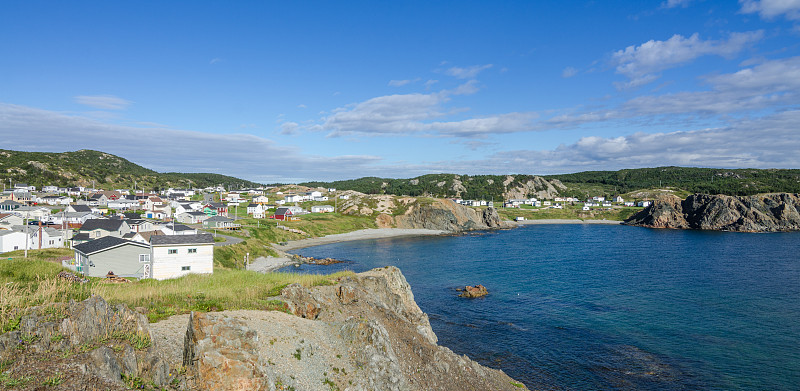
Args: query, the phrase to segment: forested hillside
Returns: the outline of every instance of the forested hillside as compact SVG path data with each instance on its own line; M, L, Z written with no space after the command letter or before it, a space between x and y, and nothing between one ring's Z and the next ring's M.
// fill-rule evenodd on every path
M616 171L590 171L571 174L545 176L546 178L559 180L571 189L587 185L601 185L605 188L615 188L618 193L626 193L634 190L671 187L687 191L691 193L736 195L751 195L760 193L781 192L800 193L800 170L792 169L723 169L672 167L658 167L656 168L628 169Z
M0 180L7 186L17 183L24 183L40 188L47 185L58 186L93 186L104 189L137 187L152 190L171 187L202 187L222 185L228 188L251 187L260 186L256 183L220 174L204 173L161 173L145 168L120 157L99 151L87 150L60 153L26 152L6 150L0 150Z

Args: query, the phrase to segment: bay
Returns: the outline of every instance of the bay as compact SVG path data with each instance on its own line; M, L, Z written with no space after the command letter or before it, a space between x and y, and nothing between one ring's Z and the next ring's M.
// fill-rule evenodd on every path
M378 239L325 245L294 251L305 256L337 258L348 262L327 266L305 265L282 270L322 274L344 269L358 272L388 265L400 267L411 286L418 304L428 314L440 344L490 367L498 368L532 388L559 390L614 389L677 390L685 389L798 390L800 381L800 233L753 234L649 229L636 227L595 225L534 225L511 230L478 232L452 236ZM479 299L457 298L457 286L484 284L491 294Z

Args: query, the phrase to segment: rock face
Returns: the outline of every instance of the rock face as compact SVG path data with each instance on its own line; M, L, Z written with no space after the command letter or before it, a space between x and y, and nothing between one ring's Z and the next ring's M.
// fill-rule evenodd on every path
M394 220L397 228L427 229L451 231L456 232L461 231L511 227L508 223L502 221L494 208L488 208L482 211L467 207L445 199L438 199L429 204L421 205L414 205L403 215L395 216Z
M30 307L25 315L21 317L19 329L0 335L0 361L8 360L13 363L7 371L13 377L33 377L42 379L56 375L66 382L80 387L63 389L112 390L127 389L122 377L141 379L161 387L168 385L170 368L167 363L152 346L147 319L141 314L121 305L112 307L99 296L94 296L79 303L59 304L46 307Z
M342 278L332 285L309 288L294 284L286 287L277 299L286 303L286 312L244 310L174 316L176 328L148 325L142 315L123 306L109 306L100 296L69 305L64 319L52 322L43 315L48 312L34 309L22 319L19 330L0 335L0 361L13 363L3 371L14 378L28 376L40 379L57 375L64 381L59 389L120 390L151 384L158 388L204 390L398 390L518 390L527 388L498 370L487 368L438 344L427 315L417 306L409 284L397 267L385 267ZM151 333L154 346L135 345L114 336L137 332ZM184 345L161 343L166 329L170 329L170 341L183 339ZM41 385L38 381L32 383L32 390Z
M522 199L531 197L531 196L543 199L551 199L557 196L559 190L564 190L568 188L556 179L550 180L537 176L535 176L531 179L518 186L508 187L515 178L509 175L504 183L506 189L503 195L507 199Z
M681 201L678 197L669 197L655 201L652 205L628 219L624 224L657 228L718 230L742 232L775 232L800 230L800 198L797 194L776 193L770 194L742 197L719 195L694 194Z

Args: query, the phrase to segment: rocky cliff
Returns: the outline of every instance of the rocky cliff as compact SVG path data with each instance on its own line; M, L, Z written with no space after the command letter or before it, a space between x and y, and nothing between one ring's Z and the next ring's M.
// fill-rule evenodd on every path
M179 315L155 324L148 324L142 315L123 306L110 306L98 296L62 308L63 319L53 319L53 311L33 311L22 318L20 329L0 335L0 361L4 375L12 379L27 379L14 389L38 389L50 379L58 379L55 389L120 390L129 388L219 390L517 390L526 388L498 370L487 368L438 344L427 317L418 307L408 283L397 268L385 267L340 279L335 285L306 288L296 284L285 287L276 299L284 302L286 312L245 310Z
M667 197L657 200L650 206L628 219L624 224L657 228L718 230L742 232L775 232L800 230L800 199L798 194L776 193L743 197L719 195L694 194L681 201L678 197Z
M438 199L428 204L414 204L403 214L394 217L393 221L397 228L427 229L451 231L455 232L469 230L475 230L495 228L506 228L510 227L509 223L502 221L494 207L480 210L467 207L446 199Z

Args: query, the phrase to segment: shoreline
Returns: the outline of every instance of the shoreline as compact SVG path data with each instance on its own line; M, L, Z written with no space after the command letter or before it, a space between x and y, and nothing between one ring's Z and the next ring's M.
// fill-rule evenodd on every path
M419 229L383 228L377 229L366 229L346 233L329 235L322 237L305 239L294 241L290 241L283 245L277 244L273 244L273 248L281 254L285 255L287 251L328 244L373 239L415 236L429 236L449 234L452 232L441 230ZM287 256L280 257L258 257L254 261L247 265L247 270L255 271L265 273L274 271L283 267L292 265L298 262Z
M615 225L619 225L623 223L622 221L610 220L591 220L569 219L532 219L534 220L514 221L515 224L522 225L528 225L551 224L594 224Z

